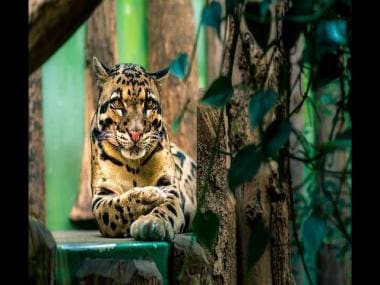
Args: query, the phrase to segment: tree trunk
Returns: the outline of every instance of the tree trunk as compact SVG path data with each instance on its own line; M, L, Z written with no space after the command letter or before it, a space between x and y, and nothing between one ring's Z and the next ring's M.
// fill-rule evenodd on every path
M29 0L29 36L29 45L28 49L29 53L29 75L37 68L57 50L71 35L91 14L92 12L101 1L99 0L78 0L74 1L64 0Z
M227 175L226 164L227 166L227 158L224 154L218 153L213 160L216 138L218 143L218 147L225 149L227 144L226 137L225 123L223 119L225 114L206 106L198 106L197 129L198 127L197 139L198 161L204 162L198 164L197 171L198 209L203 213L210 210L218 216L219 222L219 230L217 239L212 252L207 251L207 255L198 243L189 239L184 235L177 236L174 245L172 266L174 281L175 284L224 284L229 285L237 284L236 243L236 202L234 197L228 188L226 179ZM203 197L201 191L205 191Z
M57 246L54 238L51 233L41 221L29 216L28 229L28 262L29 284L42 284L53 285L55 277L54 275L56 266L56 251Z
M190 56L192 51L195 38L195 31L193 19L192 1L184 0L175 1L155 0L148 1L148 53L149 71L155 71L167 67L174 58L179 54L185 52ZM197 75L196 62L194 58L194 63L189 77L186 83L171 75L163 85L161 93L161 98L163 114L166 123L170 126L174 118L179 114L188 98L190 101L177 134L173 134L169 126L169 136L171 140L179 146L192 157L196 159L196 115L196 102L199 96L197 81Z
M321 249L319 253L318 260L318 266L319 270L318 275L318 285L328 285L333 284L348 285L352 284L350 276L351 269L351 265L349 256L343 260L339 261L336 255L336 250L328 245L324 245Z
M197 124L198 124L198 158L201 163L198 164L197 179L197 185L198 191L208 190L205 193L205 201L204 205L200 205L200 211L205 211L210 210L219 216L219 230L215 248L212 254L212 276L213 284L236 284L237 280L236 272L237 268L236 259L236 203L235 198L228 188L227 179L227 165L228 161L226 156L220 153L216 154L215 160L211 161L214 150L216 139L220 149L228 149L227 144L227 134L225 124L225 112L212 109L200 106L199 108ZM210 283L200 283L204 285Z
M33 216L43 223L45 222L45 200L44 177L44 159L43 128L41 86L41 72L39 69L29 76L29 124L28 128L29 136L28 152L29 150L28 179L29 215Z
M219 217L220 225L218 237L214 249L210 254L208 264L195 248L200 246L195 242L195 247L188 252L189 246L174 244L173 269L175 283L184 284L236 284L236 237L235 230L236 226L235 201L227 186L226 179L226 166L227 160L224 155L218 155L215 162L211 167L212 179L208 177L209 165L203 163L210 159L220 117L218 112L209 108L201 107L196 110L195 104L199 97L197 82L196 62L195 58L189 78L185 83L172 76L164 84L161 97L163 108L164 117L169 126L189 97L191 99L177 135L170 132L171 141L176 143L198 161L197 179L198 199L201 187L206 183L208 189L205 195L205 203L199 209L203 211L211 210ZM180 53L186 52L190 57L195 39L193 16L191 1L180 1L172 2L155 0L148 3L149 38L148 42L149 52L149 69L153 71L165 67ZM215 71L212 77L216 76L219 69L220 56L221 48L219 54L214 52L213 56ZM226 131L222 122L220 131L221 147L226 146ZM183 236L182 244L189 243ZM175 29L170 25L168 23L175 25ZM220 47L220 43L214 44ZM180 271L185 268L184 272Z
M86 57L85 78L86 82L85 103L85 137L82 160L79 190L76 202L70 213L70 219L74 222L90 222L89 227L95 225L94 217L91 208L91 165L90 126L91 120L94 113L98 98L98 89L96 83L96 79L92 67L92 60L93 56L98 57L105 65L110 67L116 64L117 58L115 11L115 1L104 1L95 11L88 21L86 41Z
M261 222L268 228L270 228L271 209L269 194L267 190L269 183L270 172L267 166L262 165L255 178L250 182L238 188L235 192L237 203L237 251L240 258L239 263L239 284L273 284L272 280L271 253L271 244L269 241L263 254L257 263L250 269L247 268L247 254L250 249L248 243L251 234L254 234L251 229L251 225ZM249 143L257 143L257 134L251 131L248 120L248 112L247 108L251 92L235 91L231 105L228 109L227 113L230 133L229 135L231 152L236 152ZM232 82L233 85L242 81L247 84L250 76L246 71L251 63L244 60L243 47L251 53L258 52L258 49L250 35L246 32L243 37L248 41L244 43L239 39L237 41L236 54L234 60L234 64ZM232 29L231 35L237 23L231 20ZM262 71L268 63L264 61ZM253 75L256 77L263 74ZM237 61L241 58L241 62Z
M238 284L293 284L290 262L290 247L288 229L288 206L290 186L290 178L288 160L281 159L277 162L263 163L255 177L248 183L244 184L236 189L235 193L237 201L237 242L239 261ZM288 108L287 100L283 100L287 96L286 92L280 91L279 86L280 66L288 67L287 59L282 56L278 49L270 48L264 56L262 50L249 31L243 20L238 27L237 18L230 17L228 30L231 38L240 30L241 36L236 39L236 51L233 45L226 45L231 54L227 54L227 58L233 56L232 85L243 84L256 87L250 90L235 90L231 103L227 108L228 125L230 142L230 152L235 153L248 144L258 144L258 132L250 128L248 112L248 105L251 94L260 89L272 89L280 95L279 104L264 118L264 130L277 117L283 118L287 116ZM255 226L261 222L269 231L270 238L261 257L250 269L247 264L247 255L250 250L249 245L250 235L255 236ZM277 1L276 7L272 7L273 19L281 18L284 13L286 1ZM275 37L275 31L281 31L280 22L272 21L272 31L269 41ZM283 181L280 186L279 181Z

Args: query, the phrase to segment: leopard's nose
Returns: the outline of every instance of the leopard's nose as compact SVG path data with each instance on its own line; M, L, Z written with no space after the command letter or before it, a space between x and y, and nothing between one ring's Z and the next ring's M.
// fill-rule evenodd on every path
M128 131L129 134L133 142L138 142L142 134L142 132L137 130L131 130L133 131Z

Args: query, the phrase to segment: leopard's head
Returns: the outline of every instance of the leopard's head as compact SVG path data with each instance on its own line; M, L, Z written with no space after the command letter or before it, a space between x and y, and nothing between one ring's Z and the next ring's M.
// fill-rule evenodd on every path
M165 128L162 121L160 98L159 92L160 88L160 81L169 74L167 68L158 72L152 73L147 72L143 67L135 64L117 64L112 68L108 68L95 57L93 59L93 67L96 75L100 93L97 108L95 119L96 126L100 132L97 138L101 141L106 140L127 159L133 160L140 159L149 154L166 135Z

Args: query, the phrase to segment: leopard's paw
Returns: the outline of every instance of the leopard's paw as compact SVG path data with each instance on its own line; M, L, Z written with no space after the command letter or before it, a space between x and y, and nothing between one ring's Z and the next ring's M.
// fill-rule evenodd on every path
M142 187L140 188L136 187L134 193L132 193L132 197L141 201L142 204L153 204L156 206L160 204L164 201L165 197L165 195L160 190L155 187L147 186L149 187Z
M174 233L173 228L169 222L162 218L160 218L152 214L149 214L144 216L140 216L137 220L132 223L130 231L132 237L137 240L172 240L174 237Z

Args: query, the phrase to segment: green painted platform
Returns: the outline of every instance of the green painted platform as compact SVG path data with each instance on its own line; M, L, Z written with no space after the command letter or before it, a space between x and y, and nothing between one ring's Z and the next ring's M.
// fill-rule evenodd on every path
M88 274L97 270L98 272L103 271L107 274L120 274L116 272L127 261L139 261L140 266L144 271L154 262L162 277L163 284L169 284L168 279L168 268L170 249L170 244L167 242L144 242L126 238L105 238L100 235L99 231L54 231L53 235L56 241L57 245L55 284L79 284L83 274Z

